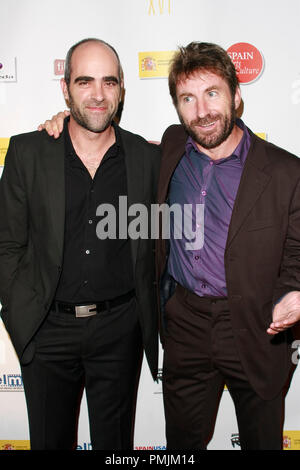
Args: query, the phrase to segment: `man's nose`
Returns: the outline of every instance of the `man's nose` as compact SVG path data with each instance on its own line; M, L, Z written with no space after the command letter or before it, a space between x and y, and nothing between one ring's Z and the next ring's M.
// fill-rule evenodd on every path
M101 101L103 100L105 96L103 84L101 81L97 81L93 82L92 92L92 96L93 98L99 100L97 101Z
M206 99L204 98L198 98L197 103L197 111L198 117L203 118L209 114L209 106Z

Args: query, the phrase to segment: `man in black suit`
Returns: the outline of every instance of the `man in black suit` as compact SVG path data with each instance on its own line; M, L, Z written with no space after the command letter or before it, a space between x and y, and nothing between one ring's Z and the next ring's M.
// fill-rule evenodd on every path
M115 209L117 234L122 210L136 203L150 204L155 200L159 163L159 148L118 127L113 121L121 99L123 83L120 61L115 50L105 42L95 39L86 39L72 46L67 56L62 89L71 113L57 141L42 131L11 137L0 187L0 298L2 305L2 318L20 361L28 409L31 449L76 449L77 421L82 392L85 387L89 414L92 449L131 449L132 443L135 396L143 349L154 379L157 373L158 344L155 296L153 248L151 238L132 238L104 233L105 222L99 218L107 204ZM123 206L118 206L122 196Z

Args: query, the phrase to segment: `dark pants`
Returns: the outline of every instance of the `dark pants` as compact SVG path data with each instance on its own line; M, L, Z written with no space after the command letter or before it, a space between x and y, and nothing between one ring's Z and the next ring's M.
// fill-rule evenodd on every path
M22 367L22 372L28 411L31 446L32 450L76 449L78 416L83 389L85 388L89 415L92 450L129 449L133 448L133 431L136 391L140 370L142 354L141 333L139 325L136 299L134 298L127 303L108 311L101 312L94 316L86 318L77 318L70 314L51 311L35 338L35 356L30 364Z
M166 314L167 328L164 351L164 365L163 382L167 443L168 450L181 449L205 449L212 435L221 394L225 383L234 402L239 431L241 448L245 450L278 450L282 449L283 394L270 401L262 400L255 392L248 381L239 359L231 326L227 299L202 298L188 291L181 286L177 286L175 293L166 306Z

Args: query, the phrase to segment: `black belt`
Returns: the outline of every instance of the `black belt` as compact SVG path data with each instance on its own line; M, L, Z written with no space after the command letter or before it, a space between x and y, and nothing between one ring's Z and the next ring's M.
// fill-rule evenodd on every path
M77 305L54 301L51 306L51 310L63 313L66 313L74 315L78 318L83 317L87 317L95 315L102 311L109 310L113 308L123 304L129 301L135 295L135 291L133 290L129 292L116 298L111 300L103 301L93 304L81 305Z

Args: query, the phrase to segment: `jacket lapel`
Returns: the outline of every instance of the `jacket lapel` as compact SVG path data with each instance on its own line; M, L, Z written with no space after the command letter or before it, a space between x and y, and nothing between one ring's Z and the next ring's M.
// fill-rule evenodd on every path
M134 204L142 203L144 199L144 155L136 155L139 150L136 144L133 140L130 134L120 129L125 156L126 173L127 177L128 204L128 208ZM131 238L131 244L133 267L135 273L135 269L138 249L140 239L139 238L135 240Z
M167 136L165 142L165 135L163 136L161 145L162 153L162 159L159 178L157 200L158 204L163 204L168 200L169 185L174 171L185 151L185 145L188 137L181 125L174 125L166 131ZM157 257L157 270L160 278L165 269L167 255L170 247L169 241L161 237L160 237L156 244L156 249L159 254Z
M63 255L64 230L65 220L65 169L64 165L65 159L64 132L56 141L53 137L47 136L41 156L43 168L43 172L45 181L45 191L47 192L49 212L52 228L53 226L53 236L55 240L55 247L58 258L61 260Z
M168 190L171 178L175 169L182 157L185 151L185 147L186 141L188 137L186 133L180 125L175 125L171 131L170 138L168 138L166 146L163 137L162 142L162 161L159 179L158 190L158 203L161 204L165 202L167 198L168 194Z
M249 213L254 206L271 179L270 175L264 172L264 167L269 163L264 146L261 144L259 139L251 133L252 135L252 142L245 164L235 202L231 218L228 234L226 249L227 250L240 229L241 228Z

